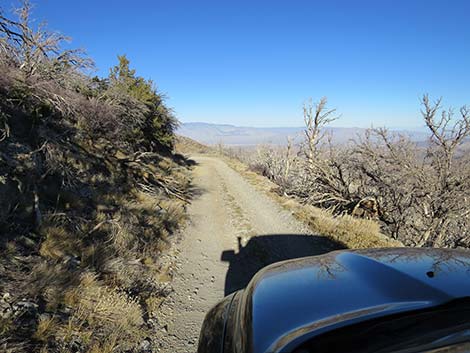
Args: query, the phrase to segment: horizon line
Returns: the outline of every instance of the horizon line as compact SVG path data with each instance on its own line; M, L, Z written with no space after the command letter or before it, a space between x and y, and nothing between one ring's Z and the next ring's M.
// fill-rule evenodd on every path
M233 123L218 123L203 121L189 121L185 122L180 120L181 125L188 124L202 124L218 126L229 126L241 128L266 129L304 129L306 126L293 126L295 125L289 126L259 126L251 125L253 126L243 125L237 125ZM327 128L353 129L364 129L362 130L368 129L382 127L394 130L407 130L422 129L427 127L425 125L417 126L393 126L381 125L373 126L368 127L352 126L327 126Z

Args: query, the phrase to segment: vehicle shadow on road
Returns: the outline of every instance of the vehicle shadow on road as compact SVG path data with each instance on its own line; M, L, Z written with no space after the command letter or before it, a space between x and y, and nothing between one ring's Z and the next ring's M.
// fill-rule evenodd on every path
M221 255L221 260L225 262L229 262L229 267L226 276L224 293L227 295L237 290L244 288L255 274L262 268L276 262L310 256L323 254L333 250L344 249L344 245L326 237L306 234L270 234L251 237L245 245L240 237L238 240L238 251L230 250L223 251Z

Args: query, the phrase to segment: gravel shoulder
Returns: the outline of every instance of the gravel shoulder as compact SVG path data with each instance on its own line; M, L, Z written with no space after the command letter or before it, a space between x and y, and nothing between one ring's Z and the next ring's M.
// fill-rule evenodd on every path
M156 338L161 352L195 352L200 328L206 312L226 295L238 289L243 288L256 271L268 264L281 260L323 253L335 248L326 238L309 234L308 228L293 217L291 213L257 190L219 158L206 156L195 156L194 185L197 195L188 209L190 220L179 241L172 250L173 254L175 273L172 284L173 290L161 307L159 322L161 328Z

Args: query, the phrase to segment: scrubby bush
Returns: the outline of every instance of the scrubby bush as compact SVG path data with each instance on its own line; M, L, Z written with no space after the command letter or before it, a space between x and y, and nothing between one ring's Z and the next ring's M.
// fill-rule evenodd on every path
M43 351L56 352L129 351L136 348L151 328L151 308L145 303L156 301L161 289L158 258L167 245L168 237L185 217L186 191L188 184L185 160L172 154L174 131L177 121L152 82L136 75L125 56L120 56L118 64L106 78L90 77L92 62L81 50L63 50L62 42L68 38L50 32L42 25L34 28L30 24L31 5L26 0L13 21L0 12L0 206L0 351Z
M391 132L383 128L370 129L352 143L344 145L334 145L324 131L326 126L335 119L335 110L326 109L326 98L316 104L308 103L304 109L305 127L305 141L292 152L292 145L284 149L271 146L260 146L256 153L242 153L238 156L253 168L278 184L282 193L296 198L305 203L330 210L335 214L351 214L355 216L378 220L386 234L411 246L450 247L470 247L470 163L467 146L470 136L470 113L464 105L455 117L453 110L443 110L440 100L432 104L426 95L422 101L422 116L429 133L429 139L424 146L411 141L407 136Z

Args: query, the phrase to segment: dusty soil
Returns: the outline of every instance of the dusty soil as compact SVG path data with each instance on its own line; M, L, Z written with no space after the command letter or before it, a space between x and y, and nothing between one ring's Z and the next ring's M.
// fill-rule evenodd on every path
M190 222L173 250L175 273L172 292L162 305L159 319L160 331L155 340L159 344L159 352L195 352L197 348L198 335L206 312L226 295L245 286L257 270L268 264L281 260L323 253L339 247L330 240L310 234L306 226L300 223L287 211L283 209L271 199L258 191L240 175L216 157L197 156L193 158L197 163L194 172L194 185L197 195L189 208Z

